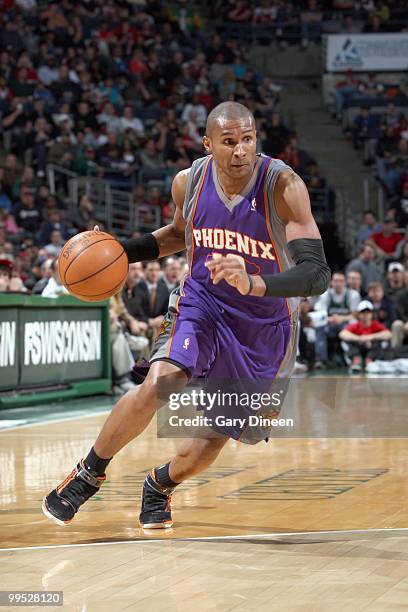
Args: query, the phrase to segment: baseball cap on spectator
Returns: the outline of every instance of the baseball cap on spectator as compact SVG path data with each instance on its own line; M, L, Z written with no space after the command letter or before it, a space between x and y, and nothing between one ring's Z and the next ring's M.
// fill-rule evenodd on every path
M373 311L373 305L370 301L366 300L362 300L359 304L357 308L358 313L363 312L369 310L369 311Z
M8 272L10 279L12 275L13 264L9 259L0 259L0 270L5 270Z
M397 262L393 262L389 264L388 268L388 272L393 272L395 271L404 272L404 267L401 263Z

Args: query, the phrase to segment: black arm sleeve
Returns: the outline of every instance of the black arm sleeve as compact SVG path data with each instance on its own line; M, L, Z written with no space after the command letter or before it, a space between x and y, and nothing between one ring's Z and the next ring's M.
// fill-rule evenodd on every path
M135 263L133 262L156 260L159 256L159 247L156 238L151 234L146 234L138 238L120 240L119 242L123 247L128 257L129 263Z
M290 241L288 244L289 251L296 265L292 268L276 275L262 275L266 288L265 296L284 297L307 297L321 294L328 288L331 276L331 271L327 264L321 239L311 239L306 238Z

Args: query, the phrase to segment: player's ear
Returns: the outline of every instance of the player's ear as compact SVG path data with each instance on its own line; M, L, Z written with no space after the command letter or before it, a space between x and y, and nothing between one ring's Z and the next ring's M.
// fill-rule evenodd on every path
M205 135L202 140L203 144L204 147L207 153L210 153L211 151L211 146L210 139Z

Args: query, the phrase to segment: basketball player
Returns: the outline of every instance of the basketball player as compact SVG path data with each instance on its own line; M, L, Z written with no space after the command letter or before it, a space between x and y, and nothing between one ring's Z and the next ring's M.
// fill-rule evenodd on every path
M172 186L172 196L177 208L173 223L150 234L122 242L130 262L154 260L187 249L190 270L180 288L171 295L166 324L153 349L150 368L145 380L136 390L130 391L120 399L107 419L92 449L65 480L43 499L43 512L60 524L69 524L83 503L96 493L106 477L105 472L110 461L124 446L143 432L164 400L159 399L157 389L159 380L171 381L178 388L193 377L268 380L289 375L296 353L297 297L322 294L328 287L330 276L320 235L312 214L307 190L302 180L283 162L256 153L256 129L253 114L244 106L234 102L226 102L215 107L208 117L203 144L208 155L195 161L190 168L177 173ZM185 440L171 461L152 470L144 482L140 523L143 528L166 528L172 525L170 496L177 485L208 467L216 458L229 438L241 438L242 431L233 430L222 436Z

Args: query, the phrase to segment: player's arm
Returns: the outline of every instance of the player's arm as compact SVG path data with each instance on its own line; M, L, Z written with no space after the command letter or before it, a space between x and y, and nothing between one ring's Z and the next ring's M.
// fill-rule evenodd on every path
M253 283L254 287L251 294L261 296L290 297L320 295L329 287L331 273L325 257L323 245L319 231L311 212L311 207L308 191L303 181L294 172L284 172L279 177L275 190L276 211L286 225L286 235L289 252L295 264L293 268L276 275L262 275L254 278Z
M176 207L175 214L172 223L157 230L152 233L146 234L138 238L121 240L120 242L124 248L128 257L129 263L153 260L179 252L185 249L185 231L186 223L182 215L183 206L186 190L187 180L190 169L179 172L175 177L172 184L172 197Z
M288 248L295 265L292 269L273 275L247 275L245 268L245 263L241 257L233 255L211 261L206 264L210 270L212 280L216 284L223 278L243 295L282 297L291 297L319 295L325 292L329 285L331 275L325 257L321 236L312 215L309 197L306 186L300 178L294 172L281 172L274 192L277 213L286 225L286 235L288 243Z

